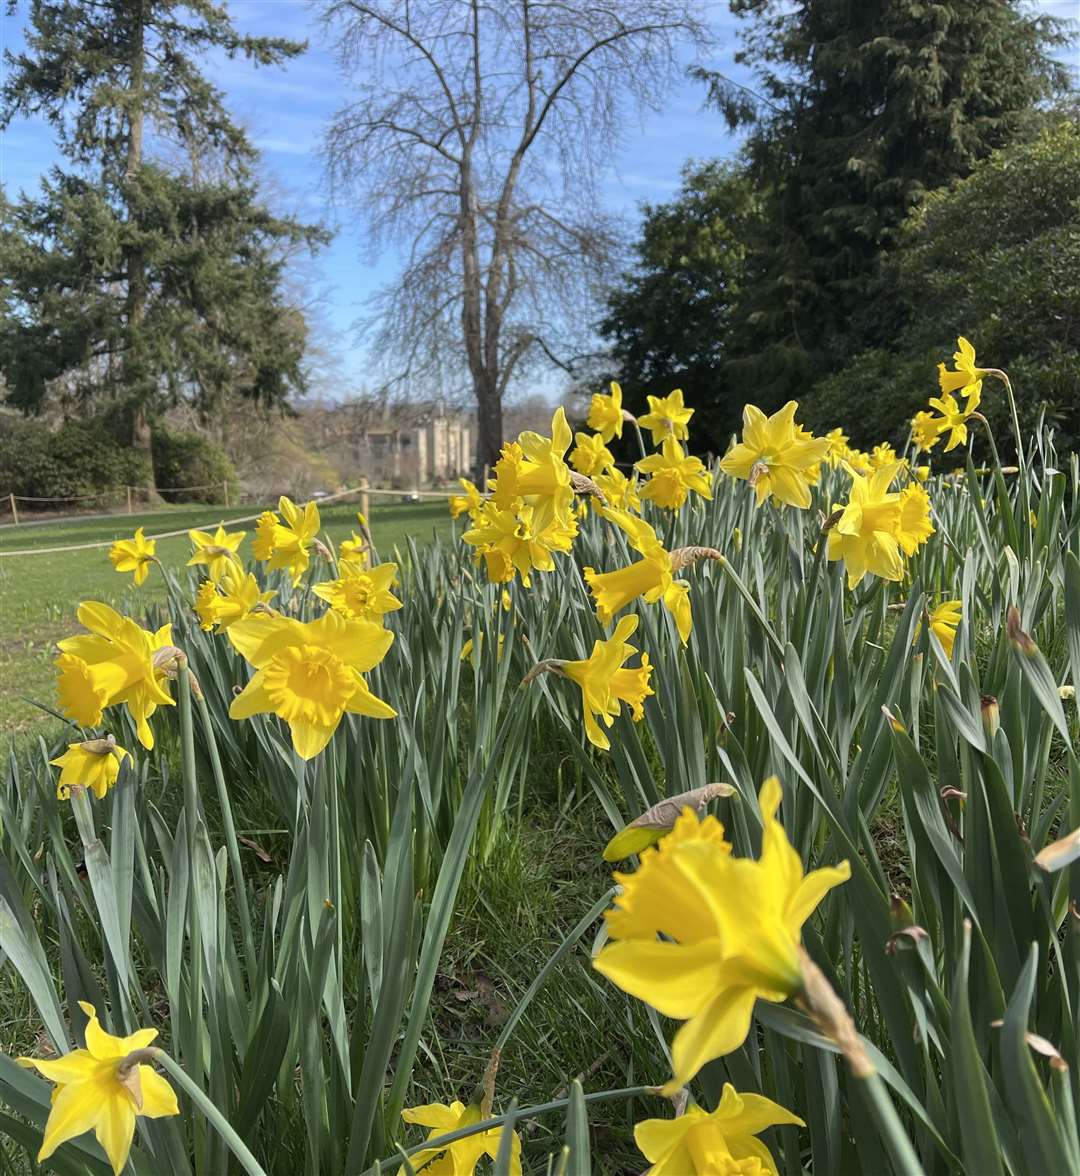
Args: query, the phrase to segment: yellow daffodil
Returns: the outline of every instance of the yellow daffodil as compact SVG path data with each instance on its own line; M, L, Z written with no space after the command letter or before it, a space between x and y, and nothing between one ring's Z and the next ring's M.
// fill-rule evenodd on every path
M339 568L343 574L339 579L315 585L314 593L348 618L362 620L377 620L387 613L402 608L402 603L389 591L397 580L398 570L396 563L384 563L368 570L343 560Z
M156 562L155 556L156 544L155 539L145 539L143 527L138 527L132 539L117 540L110 549L108 555L115 570L120 573L133 573L134 584L139 587L145 582L151 562Z
M333 610L313 622L303 622L280 616L239 621L230 627L227 634L234 647L257 671L229 708L230 717L239 720L263 713L275 713L289 725L295 750L303 759L311 759L326 746L346 712L389 719L397 713L372 693L362 675L378 664L384 657L395 635L374 621L348 620Z
M355 563L368 564L370 557L370 545L367 537L367 521L363 513L357 512L356 517L362 533L352 531L349 538L342 541L339 546L338 552L340 560L348 560Z
M590 567L584 568L583 574L596 605L597 619L604 625L610 624L616 614L640 596L648 604L662 602L674 618L681 639L684 644L688 641L692 626L691 606L689 600L689 584L676 578L671 553L665 549L648 523L623 511L604 509L602 514L626 532L631 546L644 557L623 568L600 574Z
M216 584L221 580L228 568L239 566L237 552L246 535L244 531L227 533L220 524L213 535L198 529L189 530L188 535L194 547L193 553L186 566L206 565L210 580Z
M856 448L849 448L845 459L845 463L851 471L866 477L875 471L869 454Z
M828 534L828 560L843 560L847 571L849 588L853 588L869 573L890 581L900 581L904 572L898 537L901 525L901 494L889 491L895 472L891 467L874 472L869 478L853 474L849 499L840 518Z
M981 397L981 381L964 388L965 402L962 408L951 393L943 393L941 397L931 398L929 402L931 407L936 409L942 414L935 422L941 434L948 433L948 442L945 447L945 453L967 442L967 422L979 405Z
M643 851L635 874L614 874L622 889L606 918L611 943L600 951L593 966L619 987L669 1017L684 1021L672 1042L673 1077L663 1090L670 1095L691 1080L703 1065L740 1047L747 1037L755 1000L783 1001L803 986L799 953L801 929L828 891L851 875L848 862L806 873L776 814L781 798L780 782L773 776L762 785L759 800L764 829L760 859L734 858L720 822L712 815L701 820L688 808L657 847Z
M659 447L664 439L670 436L679 441L689 439L688 423L695 410L684 405L682 389L675 389L666 397L647 396L649 412L638 418L638 424L641 429L647 429L651 432L653 447Z
M80 622L90 633L58 641L61 656L54 663L58 668L58 692L61 708L65 715L85 727L97 726L101 721L103 708L124 704L135 721L139 740L146 749L153 749L154 740L149 721L158 705L173 705L173 701L164 686L165 672L154 655L172 645L171 625L167 624L154 632L146 631L105 604L91 601L80 604L77 614Z
M898 456L892 446L887 443L880 443L874 447L870 454L869 460L872 469L876 470L890 466L900 466L905 464Z
M614 467L615 461L614 456L607 447L601 434L588 434L580 432L576 434L576 444L569 457L570 464L575 470L589 478L593 478L609 469Z
M270 569L286 569L290 571L293 587L298 584L310 562L309 548L319 531L321 522L317 504L309 501L301 510L285 495L278 500L281 519L272 511L263 512L258 521L253 551L256 558L267 563Z
M54 1059L17 1058L19 1066L35 1069L55 1086L51 1107L37 1159L40 1164L49 1158L59 1146L93 1129L96 1138L108 1158L116 1176L120 1174L129 1157L137 1116L156 1119L180 1113L175 1094L168 1081L149 1065L137 1060L122 1069L122 1064L133 1052L146 1049L157 1036L157 1029L141 1029L126 1037L113 1036L102 1029L92 1004L80 1001L79 1006L89 1018L85 1033L86 1048L76 1049Z
M477 1165L483 1157L497 1158L504 1128L498 1127L466 1137L443 1148L436 1148L420 1151L409 1158L414 1170L427 1176L473 1176ZM481 1121L481 1110L475 1105L466 1106L456 1099L451 1105L435 1103L404 1110L402 1114L403 1121L429 1128L428 1141ZM512 1136L509 1168L510 1176L522 1176L520 1139L515 1131Z
M114 739L110 737L68 744L68 750L61 756L50 761L51 765L61 767L61 772L57 787L57 798L63 800L70 798L72 787L82 787L91 790L98 799L103 799L118 777L120 766L126 756L130 759L130 753L117 745Z
M563 408L559 407L553 415L550 437L528 431L520 433L516 444L504 448L510 460L497 462L493 499L500 508L512 506L515 499L526 499L533 509L536 527L544 529L554 520L565 523L570 517L574 494L572 489L570 468L563 458L573 439Z
M526 587L530 586L532 570L548 572L554 570L553 551L570 551L577 525L572 516L564 522L546 512L546 522L538 522L534 506L519 503L516 509L502 509L489 499L478 513L474 526L462 536L464 542L477 547L486 562L489 578L494 582L509 582L517 571Z
M635 480L629 478L616 468L612 467L605 473L596 475L593 480L604 496L606 502L609 507L630 511L640 511L641 503Z
M946 655L951 659L956 636L956 631L962 616L962 602L958 600L946 600L931 610L929 617L930 631L935 635L945 651Z
M632 615L620 619L611 638L596 641L588 659L559 663L559 672L577 684L582 691L585 732L590 742L597 747L606 750L610 749L610 741L597 722L597 718L608 728L620 712L620 703L625 702L630 706L632 719L636 722L644 718L643 701L654 693L649 684L652 669L647 654L642 653L640 667L624 669L624 663L639 651L625 641L637 628L639 617Z
M838 426L826 434L824 438L828 443L828 449L826 455L826 459L829 465L834 468L847 458L849 447L849 437Z
M790 401L769 418L752 404L744 407L742 440L731 448L720 464L721 470L733 477L749 481L754 488L758 506L771 496L783 503L805 509L811 505L810 486L816 481L818 468L829 452L829 440L798 435L794 419L798 406L796 401Z
M662 452L636 462L636 468L650 477L641 488L641 497L651 500L659 506L678 511L686 501L689 491L693 491L707 500L711 500L711 475L699 458L687 455L679 443L671 435L663 440Z
M463 643L460 655L460 660L465 661L470 659L477 644L482 648L483 642L483 633L478 634L477 643L470 637ZM504 652L505 642L505 633L500 632L498 636L496 660L501 661Z
M900 518L895 536L907 556L913 556L918 548L926 543L935 530L930 517L930 499L925 489L917 483L911 483L900 494Z
M973 345L965 338L961 336L957 341L958 350L954 354L955 370L949 370L944 363L939 364L939 383L942 394L949 394L961 389L965 390L971 385L979 383L983 377L991 373L994 369L985 369L975 366L975 351Z
M615 437L621 437L625 418L622 406L622 389L616 381L610 381L610 395L596 394L592 396L586 425L602 436L604 443L610 442Z
M730 1083L725 1082L719 1106L711 1113L692 1105L676 1119L646 1119L635 1126L634 1135L638 1148L651 1163L644 1176L777 1176L776 1164L766 1145L755 1137L769 1127L782 1125L805 1126L804 1121L766 1097L749 1093L738 1093Z
M916 414L911 423L912 435L913 442L918 449L929 452L940 440L944 426L942 420L926 410L922 410Z
M466 513L473 519L484 500L484 496L476 485L468 479L460 478L459 483L465 492L461 495L452 495L449 499L449 508L451 517L455 519Z
M226 568L219 584L215 584L213 580L204 581L198 591L194 607L202 629L207 632L216 627L219 632L224 632L233 624L250 616L271 616L273 611L265 607L274 594L273 590L261 591L258 582L253 574L245 573L231 563Z

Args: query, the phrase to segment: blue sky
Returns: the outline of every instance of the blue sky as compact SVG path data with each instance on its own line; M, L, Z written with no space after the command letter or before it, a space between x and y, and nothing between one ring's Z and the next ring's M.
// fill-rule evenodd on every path
M325 124L349 94L305 0L228 0L237 26L250 34L284 36L309 42L309 51L283 69L257 69L244 62L210 61L206 71L225 92L229 107L263 153L263 169L281 206L307 219L321 221L338 231L334 241L304 273L319 296L342 377L342 393L364 384L365 352L352 338L351 328L368 296L394 274L397 257L387 250L372 263L365 256L364 227L343 208L332 208L327 199L317 149ZM738 146L717 114L702 109L703 87L683 78L667 94L659 111L645 113L639 125L630 125L602 185L602 197L611 210L635 218L641 202L667 199L679 185L679 171L687 159L728 155ZM42 122L26 120L13 124L0 140L0 178L10 194L36 187L40 175L58 160L49 128ZM702 0L701 13L710 18L717 38L717 51L703 63L749 85L753 79L732 61L737 47L736 23L725 0ZM0 41L13 51L21 47L25 3L13 17L5 15L0 16ZM1062 17L1080 16L1080 0L1049 0L1037 6Z

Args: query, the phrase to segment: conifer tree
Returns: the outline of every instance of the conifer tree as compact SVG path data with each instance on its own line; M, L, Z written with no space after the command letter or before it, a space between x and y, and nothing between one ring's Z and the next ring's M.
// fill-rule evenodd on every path
M124 412L133 446L149 454L152 416L164 405L182 397L207 410L228 390L273 403L302 383L303 328L283 297L281 278L290 250L326 239L322 231L271 214L260 202L254 173L255 151L200 68L200 59L213 49L263 65L279 65L302 51L303 45L283 39L241 36L224 6L204 0L30 0L24 52L7 55L7 77L0 96L0 129L19 116L43 116L51 126L70 167L51 171L37 195L5 200L0 231L0 265L10 283L7 311L0 326L0 355L11 402L27 411L39 411L56 385L97 404L105 397Z

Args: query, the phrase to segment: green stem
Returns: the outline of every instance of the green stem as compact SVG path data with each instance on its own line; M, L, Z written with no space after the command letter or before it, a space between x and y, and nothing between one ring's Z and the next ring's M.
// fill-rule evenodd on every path
M395 1171L411 1156L430 1149L443 1149L458 1141L476 1134L504 1126L510 1116L502 1115L481 1121L434 1138L406 1150L397 1156L376 1162L363 1176ZM640 1086L592 1093L584 1096L585 1103L658 1096L659 1088L651 1086ZM542 1104L516 1110L513 1117L516 1123L553 1111L568 1109L571 1099L567 1097Z
M163 1051L158 1051L155 1060L183 1090L202 1113L249 1176L268 1176L264 1170L230 1124L208 1096L188 1075L184 1069Z
M213 729L212 719L205 697L199 697L198 704L224 827L226 843L237 896L244 949L250 981L254 981L257 970L252 921L231 805Z
M863 1079L865 1092L881 1132L885 1146L894 1170L900 1176L924 1176L924 1171L880 1076L876 1072Z
M636 418L634 418L632 422L637 438L642 459L645 459L648 455L645 445L640 427Z

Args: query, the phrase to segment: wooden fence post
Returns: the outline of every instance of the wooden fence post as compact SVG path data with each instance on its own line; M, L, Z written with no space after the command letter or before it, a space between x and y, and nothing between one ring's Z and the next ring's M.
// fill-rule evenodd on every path
M128 515L133 514L132 495L132 486L126 486L127 510Z
M229 486L227 478L223 483L224 501L225 508L229 508L230 504L229 497Z
M359 512L363 519L362 529L370 549L374 548L370 518L369 479L365 476L361 476L358 483L359 497Z
M9 494L10 505L15 525L19 525L19 521L14 492Z

